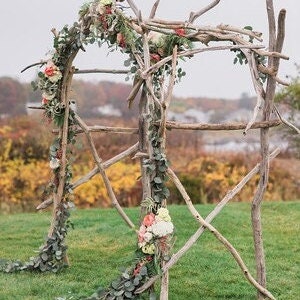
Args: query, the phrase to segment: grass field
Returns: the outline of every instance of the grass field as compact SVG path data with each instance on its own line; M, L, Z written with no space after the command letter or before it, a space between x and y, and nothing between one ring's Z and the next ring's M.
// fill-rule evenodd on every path
M136 239L135 235L123 222L118 216L116 211L111 209L92 210L75 210L72 214L71 219L76 228L68 234L69 255L71 266L58 274L41 274L24 272L16 274L6 274L0 273L0 300L13 299L22 300L52 300L58 297L66 297L70 299L77 299L81 296L91 295L98 286L106 286L119 272L119 268L127 265L132 258ZM170 300L201 299L209 300L218 299L240 299L251 300L256 298L256 291L243 276L235 261L223 246L209 232L205 232L198 241L170 272ZM288 300L296 300L300 298L300 202L268 202L263 205L263 220L267 268L268 288L277 299ZM49 213L2 215L0 219L1 234L0 239L0 258L27 260L41 244L48 229L50 217ZM224 209L213 223L232 243L240 253L251 272L255 277L252 237L250 222L250 204L244 203L233 203ZM175 246L175 250L182 246L189 237L197 228L197 223L193 220L185 206L169 206L175 224L177 238ZM205 217L212 209L214 205L202 205L197 207L198 211ZM138 219L139 208L125 209L134 221Z

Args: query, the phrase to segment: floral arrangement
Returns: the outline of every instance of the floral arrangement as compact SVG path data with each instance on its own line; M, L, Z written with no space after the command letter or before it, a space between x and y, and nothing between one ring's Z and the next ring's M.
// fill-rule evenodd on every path
M125 299L139 299L139 295L135 292L150 278L161 273L161 265L163 261L169 260L174 230L174 226L171 220L168 209L164 207L159 207L156 211L154 199L147 197L141 205L148 208L149 210L143 219L137 234L137 244L136 259L131 266L126 269L117 279L112 282L109 288L105 289L100 289L90 297L85 299L91 300L94 299ZM151 299L155 299L155 292L152 288L150 292Z
M163 252L161 253L166 253L168 250L168 242L174 230L174 226L172 222L167 208L162 207L158 209L156 214L152 213L147 214L144 218L142 224L139 229L138 234L138 246L144 254L148 254L152 255L156 253L157 250Z

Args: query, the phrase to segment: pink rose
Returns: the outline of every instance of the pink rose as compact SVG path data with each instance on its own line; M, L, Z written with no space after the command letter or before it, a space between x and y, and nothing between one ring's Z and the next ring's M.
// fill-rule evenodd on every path
M156 62L160 61L161 58L159 54L155 53L151 53L150 56L151 60Z
M47 104L49 100L46 98L42 98L42 105L46 105Z
M44 71L47 76L53 76L54 74L54 70L55 72L54 67L55 66L49 66L45 68L45 71Z
M175 29L175 33L179 36L185 36L185 29L181 28L177 29Z
M151 226L154 223L155 219L155 215L153 213L149 213L151 214L148 214L144 217L143 222L142 224L147 227Z

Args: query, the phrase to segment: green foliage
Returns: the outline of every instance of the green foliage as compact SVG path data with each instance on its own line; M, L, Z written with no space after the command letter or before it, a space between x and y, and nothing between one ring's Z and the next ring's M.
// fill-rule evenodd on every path
M43 272L50 271L55 273L63 268L68 265L66 261L66 253L67 247L64 242L68 229L70 226L68 219L70 215L69 211L70 203L61 203L55 212L56 216L56 221L54 225L53 232L46 240L44 245L40 247L38 255L34 257L31 257L28 261L24 263L18 260L16 261L7 261L2 265L0 269L6 273L9 273L26 270Z
M154 122L159 121L160 116L160 112L158 107L153 107L148 116L149 126L149 140L152 146L153 151L153 155L151 158L144 160L144 165L150 175L151 181L150 183L152 188L152 197L157 207L160 207L163 201L168 198L170 194L169 190L166 185L166 183L168 180L167 171L169 164L165 153L162 145L163 141L159 128Z
M247 64L248 64L248 61L244 53L241 49L232 49L231 51L236 53L236 57L234 58L233 63L235 64L239 62L240 65ZM256 63L265 66L265 65L267 61L265 56L255 53L255 57ZM266 81L267 77L267 75L261 72L258 72L259 77L262 83L263 83ZM246 26L245 25L244 29L252 31L253 30L252 26L248 26L250 25ZM249 42L253 43L253 37L249 37ZM233 42L234 46L236 43Z
M287 106L291 112L290 119L291 123L296 121L296 116L299 116L300 112L300 66L296 65L297 70L298 72L297 76L291 78L291 84L288 86L283 88L276 94L275 101L279 103L284 106ZM295 130L290 129L285 127L281 131L285 139L289 141L289 151L293 154L298 158L300 158L300 137ZM299 123L295 125L299 128L300 124Z
M293 111L294 112L300 111L300 66L297 66L298 71L298 75L296 76L297 77L291 78L291 82L289 86L283 88L277 93L276 97L276 101L284 104L289 106Z

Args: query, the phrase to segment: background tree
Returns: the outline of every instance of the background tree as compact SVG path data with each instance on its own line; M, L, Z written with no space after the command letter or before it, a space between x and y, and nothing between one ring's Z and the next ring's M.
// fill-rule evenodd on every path
M297 75L291 78L291 84L283 89L277 94L276 99L281 104L286 106L291 113L289 117L290 120L295 123L299 126L300 122L300 65L296 65L297 71ZM287 150L298 158L300 158L300 135L294 130L288 127L284 127L282 130L284 138L288 141L289 145Z
M26 105L27 99L26 92L23 86L18 81L8 77L1 77L0 80L0 116L6 114L10 111L10 114L15 116L27 113L26 112Z

